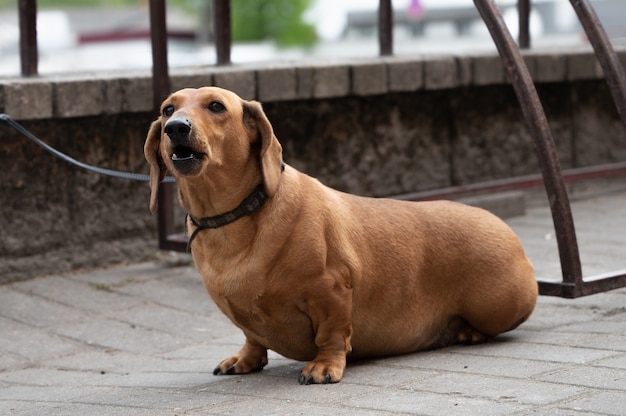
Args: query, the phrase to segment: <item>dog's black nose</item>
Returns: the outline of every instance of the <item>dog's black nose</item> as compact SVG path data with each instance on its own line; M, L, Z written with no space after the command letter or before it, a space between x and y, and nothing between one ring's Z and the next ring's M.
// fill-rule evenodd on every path
M169 119L165 125L164 131L170 138L174 142L182 142L187 140L191 129L191 123L188 119L184 118Z

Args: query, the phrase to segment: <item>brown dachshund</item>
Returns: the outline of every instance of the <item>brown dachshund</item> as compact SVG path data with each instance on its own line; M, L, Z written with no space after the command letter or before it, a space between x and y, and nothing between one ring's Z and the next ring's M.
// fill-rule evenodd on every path
M158 184L169 171L177 180L180 202L188 214L187 224L193 256L209 294L224 314L245 333L246 341L239 352L221 361L213 374L241 374L261 370L267 363L268 348L294 360L307 361L298 379L301 384L337 382L342 378L347 360L406 353L454 344L479 342L515 328L529 317L536 303L538 288L532 267L515 233L498 218L483 210L450 201L410 202L353 196L326 187L317 180L282 163L282 149L259 102L246 101L231 92L215 87L179 90L163 102L159 119L152 123L145 145L145 156L150 164L151 212L156 211Z

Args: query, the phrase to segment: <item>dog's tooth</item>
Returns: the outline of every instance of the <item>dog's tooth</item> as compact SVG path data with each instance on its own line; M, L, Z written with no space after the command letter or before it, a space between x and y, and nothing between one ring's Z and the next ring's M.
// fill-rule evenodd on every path
M182 157L174 153L172 156L172 160L177 161L183 160L187 160L194 159L194 155L192 154L188 155L190 156Z

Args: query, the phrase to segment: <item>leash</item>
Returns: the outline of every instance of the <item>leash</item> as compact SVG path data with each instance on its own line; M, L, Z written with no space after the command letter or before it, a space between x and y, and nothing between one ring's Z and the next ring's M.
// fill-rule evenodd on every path
M251 215L261 208L268 196L265 193L263 184L260 184L237 208L227 213L213 217L201 218L197 219L187 214L196 228L189 239L187 246L187 251L191 252L191 243L199 232L203 230L222 227L242 217ZM14 129L48 152L60 159L73 165L94 173L116 178L145 182L149 182L150 178L149 175L125 172L102 168L86 164L75 159L59 151L48 145L34 135L28 130L5 113L0 113L0 122L5 124ZM161 182L171 183L175 182L174 178L170 176L166 176ZM281 160L281 173L285 168L285 164Z
M149 175L118 171L97 167L80 162L48 145L39 139L24 127L6 114L0 112L0 121L11 127L41 147L48 152L60 159L73 165L94 173L116 178L144 182L149 182L150 178ZM162 182L171 183L175 182L174 178L170 176L166 176Z

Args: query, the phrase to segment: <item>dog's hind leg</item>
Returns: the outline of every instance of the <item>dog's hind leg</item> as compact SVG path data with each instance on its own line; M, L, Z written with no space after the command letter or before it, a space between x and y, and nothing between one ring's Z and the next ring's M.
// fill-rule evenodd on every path
M434 326L438 329L433 329L433 336L429 338L433 340L423 349L430 350L457 344L471 345L485 342L491 338L491 337L477 330L461 317L456 316L452 318L445 324Z
M456 335L456 342L460 344L468 345L472 345L485 342L491 338L479 331L474 328L468 323L464 322L465 323L461 326Z

